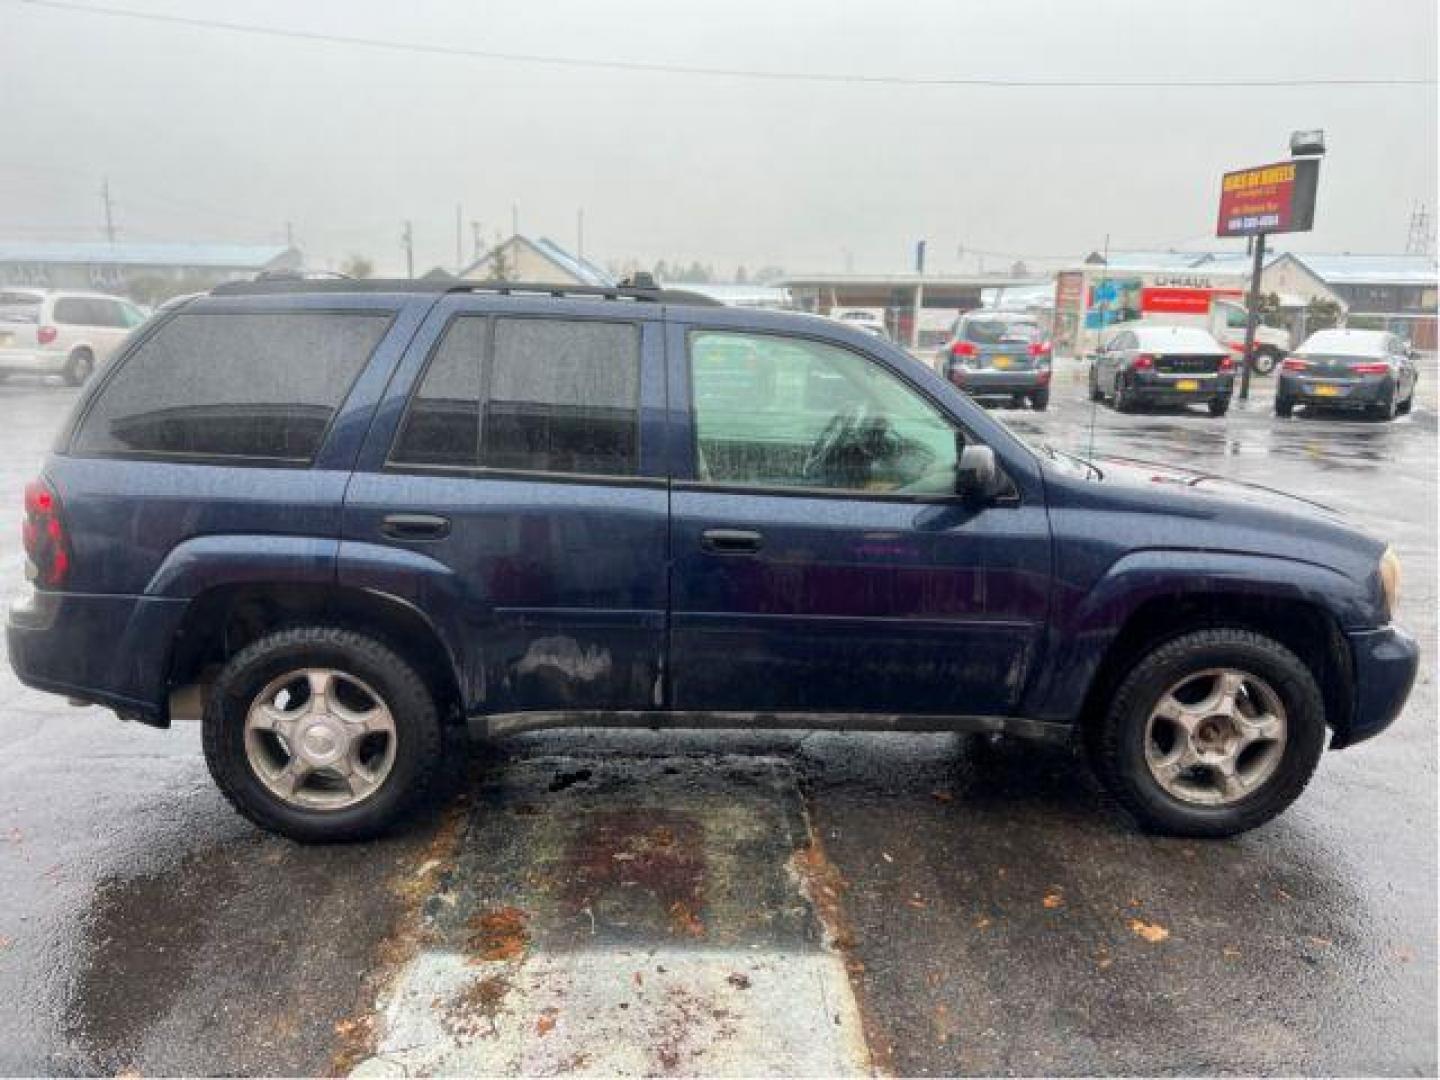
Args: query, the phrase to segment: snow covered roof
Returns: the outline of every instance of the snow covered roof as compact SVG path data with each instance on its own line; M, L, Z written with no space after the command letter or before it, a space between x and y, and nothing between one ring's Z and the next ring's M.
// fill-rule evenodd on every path
M1403 254L1316 254L1291 252L1290 256L1328 284L1373 285L1435 285L1437 281L1437 263L1433 256Z
M207 267L238 270L262 269L288 255L298 256L298 252L282 244L253 245L180 243L45 243L0 241L0 263L55 264L106 264L110 265Z

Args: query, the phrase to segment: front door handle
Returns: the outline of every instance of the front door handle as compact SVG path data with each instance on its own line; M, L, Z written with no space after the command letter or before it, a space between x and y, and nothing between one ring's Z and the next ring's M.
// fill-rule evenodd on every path
M402 540L419 541L440 540L449 534L451 524L449 519L438 515L411 513L394 513L385 516L382 521L381 530L387 536Z
M718 528L703 531L701 535L701 546L707 551L718 554L752 554L760 550L763 538L759 532L739 529Z

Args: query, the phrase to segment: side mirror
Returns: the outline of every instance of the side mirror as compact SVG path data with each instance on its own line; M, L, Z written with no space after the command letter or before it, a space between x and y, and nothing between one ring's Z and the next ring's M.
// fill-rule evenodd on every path
M990 498L996 489L998 470L993 450L989 446L977 444L964 446L961 450L956 468L956 494L970 500L982 500Z

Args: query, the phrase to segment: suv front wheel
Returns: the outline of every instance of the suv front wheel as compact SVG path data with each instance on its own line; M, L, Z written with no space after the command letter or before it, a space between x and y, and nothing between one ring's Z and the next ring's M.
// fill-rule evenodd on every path
M1121 681L1103 718L1090 733L1091 761L1104 784L1144 828L1157 832L1194 837L1226 837L1257 827L1283 812L1300 794L1313 773L1325 743L1325 713L1322 695L1310 670L1293 652L1268 637L1235 627L1196 631L1166 642L1142 657Z
M427 791L439 770L442 745L441 720L431 691L409 663L379 641L335 626L304 626L269 633L240 651L223 666L209 697L203 719L204 750L212 776L231 803L257 825L301 841L353 840L373 837L390 826Z

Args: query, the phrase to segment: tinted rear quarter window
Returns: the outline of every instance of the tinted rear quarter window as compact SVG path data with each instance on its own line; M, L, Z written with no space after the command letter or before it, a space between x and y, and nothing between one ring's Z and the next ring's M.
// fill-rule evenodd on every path
M79 454L246 458L301 463L313 458L335 413L390 323L390 314L293 312L266 314L178 314L124 359L121 367L108 379L84 418L71 447Z
M56 322L65 325L94 325L92 309L88 298L60 298L54 304L54 318Z
M512 471L631 476L638 471L639 332L635 324L594 320L463 316L452 322L415 394L390 458L394 464L489 468Z

